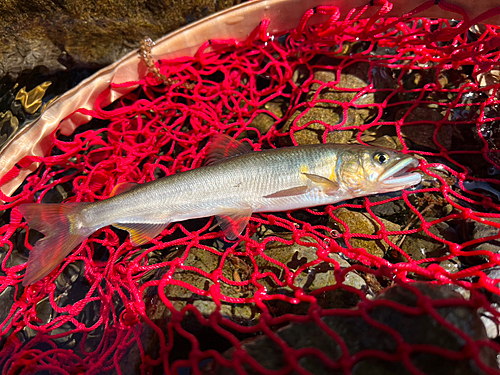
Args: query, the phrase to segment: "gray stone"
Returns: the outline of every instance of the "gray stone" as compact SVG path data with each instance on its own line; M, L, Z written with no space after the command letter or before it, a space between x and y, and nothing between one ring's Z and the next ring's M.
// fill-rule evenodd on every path
M474 245L471 249L478 250L484 250L491 251L497 254L500 250L500 239L492 240L486 240L485 238L499 235L499 228L494 226L483 223L473 220L468 223L472 226L471 234L472 240L485 239L484 242ZM500 219L492 218L487 218L487 220L493 222L500 223Z
M286 268L278 268L275 262L271 262L266 258L271 258L280 263L285 265L287 270L295 271L304 264L318 260L317 251L316 247L312 246L303 246L296 243L290 246L277 242L272 244L264 251L265 257L257 257L256 261L259 268L260 272L274 272L279 279L284 279ZM336 263L322 262L306 269L294 278L294 287L298 287L308 291L312 291L329 286L337 284L336 276L334 270L334 264L338 263L342 269L351 266L348 262L335 253L331 253L328 257ZM363 278L354 272L348 272L342 285L348 285L360 290L367 290L366 283ZM264 285L268 288L273 288L273 285L263 280ZM307 240L302 237L302 241ZM291 288L289 292L293 292Z
M359 356L349 373L360 375L397 374L415 373L405 366L406 350L399 350L399 343L395 338L401 338L406 345L414 346L410 359L412 365L422 372L428 374L483 374L472 354L458 359L449 359L436 352L421 350L416 347L422 345L448 350L459 354L465 347L467 343L462 337L441 323L440 318L454 326L473 341L487 340L486 332L476 310L469 305L465 299L460 304L461 296L449 287L422 283L415 283L410 285L419 290L418 295L407 286L395 286L387 289L376 297L375 302L365 301L362 307L351 310L349 314L328 315L321 319L321 326L315 318L302 322L294 322L274 332L288 347L298 350L314 348L341 366L342 351L338 340L343 341L349 357L371 350L394 356L390 361L376 354ZM281 370L291 365L290 360L275 340L266 334L242 343L242 348L262 366L269 370ZM343 374L343 368L331 368L317 356L307 355L295 356L301 368L315 375ZM496 366L495 350L483 345L480 349L479 361L495 370ZM213 363L205 368L203 373L207 375L232 375L237 373L234 368L227 368L218 363ZM236 365L240 371L250 374L260 374L248 361L239 361ZM224 357L231 359L235 352L234 348L224 353ZM437 299L440 303L433 308L434 316L428 310ZM428 300L425 305L418 303L422 297ZM330 332L335 332L335 337L326 330L325 325ZM413 309L407 312L408 307Z
M489 339L497 339L500 335L500 324L497 317L494 316L492 312L484 310L480 314L481 320L485 327L486 333ZM489 306L493 309L497 311L497 315L500 311L498 304L494 303Z

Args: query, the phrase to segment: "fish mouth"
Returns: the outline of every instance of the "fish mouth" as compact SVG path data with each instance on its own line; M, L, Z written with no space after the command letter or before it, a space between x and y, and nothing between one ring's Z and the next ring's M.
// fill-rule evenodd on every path
M413 157L409 157L400 161L387 170L379 177L378 181L384 185L391 187L401 186L402 187L412 186L417 184L421 182L421 174L414 172L406 172L410 169L418 167L419 163L418 159Z

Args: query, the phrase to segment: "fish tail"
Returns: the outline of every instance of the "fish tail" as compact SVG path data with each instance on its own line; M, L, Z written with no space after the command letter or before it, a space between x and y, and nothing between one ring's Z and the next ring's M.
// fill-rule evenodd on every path
M37 203L21 204L18 208L28 223L31 228L43 233L45 237L39 240L31 251L29 257L23 284L25 286L31 285L41 279L49 273L77 246L86 238L97 229L82 226L78 215L86 203L50 204Z

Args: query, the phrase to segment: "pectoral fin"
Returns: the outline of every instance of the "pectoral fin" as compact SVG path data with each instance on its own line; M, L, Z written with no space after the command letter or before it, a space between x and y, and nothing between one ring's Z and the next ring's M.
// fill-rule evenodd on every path
M138 246L146 243L150 241L161 233L166 227L168 223L157 224L137 223L113 223L112 225L117 228L128 231L130 235L130 239L133 246Z
M312 183L315 187L319 188L322 191L327 195L332 195L339 190L339 183L318 175L306 173L303 173Z
M304 185L305 186L299 186L279 191L276 192L269 195L264 196L264 198L276 198L292 196L301 195L307 193L307 191L311 189L309 187Z
M247 225L252 214L252 210L249 206L248 208L236 209L232 210L227 213L216 216L218 223L220 227L224 233L227 239L234 240L243 232Z
M293 196L305 194L315 188L319 189L324 193L328 195L332 195L339 190L339 186L338 182L333 181L329 179L315 174L303 173L309 180L308 184L278 191L274 193L264 196L264 198L276 198Z

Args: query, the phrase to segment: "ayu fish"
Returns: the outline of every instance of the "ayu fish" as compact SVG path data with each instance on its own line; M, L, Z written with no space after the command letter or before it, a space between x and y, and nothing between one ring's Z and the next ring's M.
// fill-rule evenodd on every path
M30 203L20 205L19 210L32 228L46 235L40 239L30 253L23 285L31 285L48 274L80 243L100 228L111 225L129 232L132 245L137 246L148 242L162 232L169 223L196 218L215 216L226 237L230 240L236 239L246 227L253 212L278 212L329 204L348 199L372 194L396 191L418 184L421 180L421 174L409 171L419 165L415 157L395 151L372 146L325 144L293 147L254 152L247 146L225 135L216 135L209 146L206 166L169 176L143 184L126 183L117 185L110 198L98 202L57 204Z

